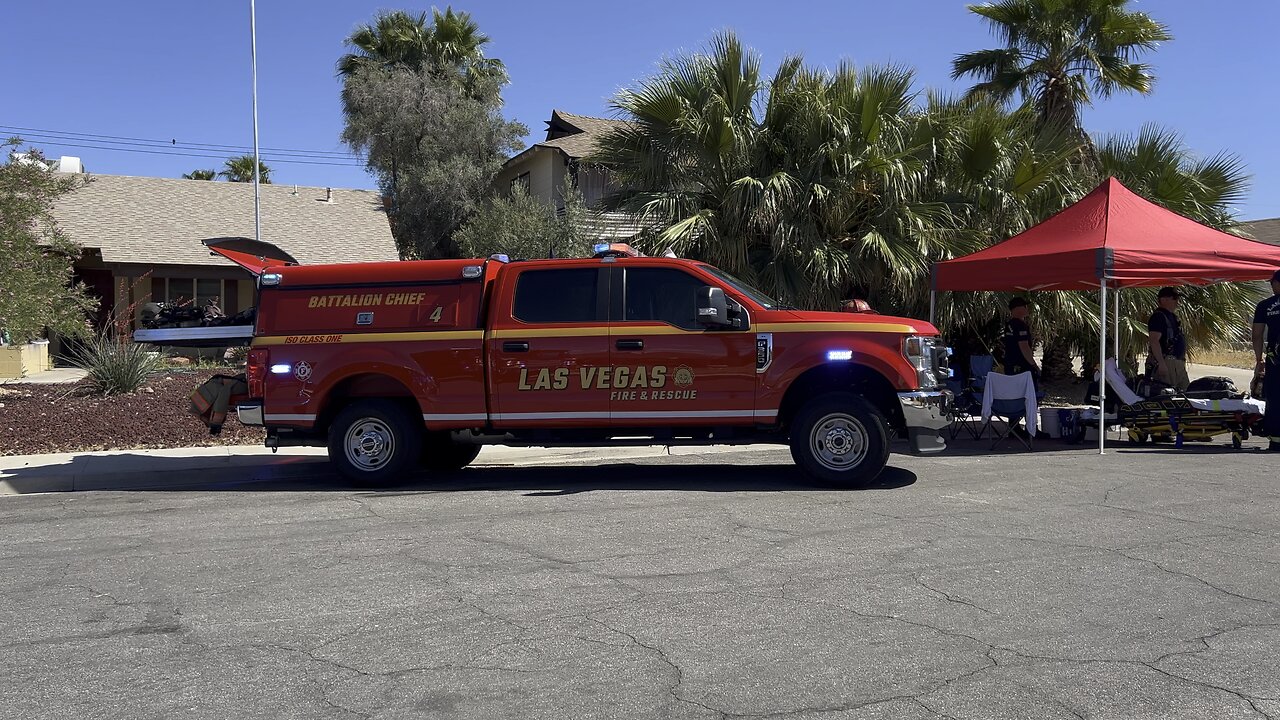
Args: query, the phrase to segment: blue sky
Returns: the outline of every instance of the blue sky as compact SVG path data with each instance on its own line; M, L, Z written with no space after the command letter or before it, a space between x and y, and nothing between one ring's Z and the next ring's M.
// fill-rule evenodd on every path
M588 115L608 115L608 100L618 89L652 73L661 56L700 48L717 30L731 28L762 54L768 71L787 53L800 52L812 63L831 66L845 58L860 64L894 62L916 68L921 87L963 90L948 78L949 63L956 53L996 46L984 25L954 0L804 0L782 3L759 0L649 0L643 3L567 0L549 4L491 0L464 0L453 7L471 12L492 41L487 53L506 62L513 81L505 93L507 115L526 124L536 139L553 107ZM0 61L11 73L0 112L0 125L89 134L233 146L251 145L248 0L207 2L75 0L8 4ZM1161 78L1152 97L1113 97L1087 112L1086 123L1091 133L1135 132L1147 121L1177 128L1196 152L1208 156L1224 149L1242 156L1254 177L1253 191L1239 214L1246 219L1280 216L1280 149L1275 130L1280 101L1275 89L1280 66L1273 39L1280 24L1280 4L1272 0L1144 0L1135 4L1169 25L1176 39L1149 57ZM430 5L344 0L258 0L260 143L265 147L340 153L341 116L334 67L349 31L384 7L429 11ZM194 168L219 166L220 159L155 155L62 145L23 133L50 155L80 155L91 172L176 177ZM373 187L371 176L339 155L326 165L274 164L275 182L320 186Z

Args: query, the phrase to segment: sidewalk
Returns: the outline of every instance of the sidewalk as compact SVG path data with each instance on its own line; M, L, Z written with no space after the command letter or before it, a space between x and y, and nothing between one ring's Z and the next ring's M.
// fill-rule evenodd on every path
M0 379L0 385L13 384L74 384L88 375L84 369L61 367L29 374L22 378Z
M224 446L174 449L70 453L0 457L0 495L118 489L167 489L194 486L335 477L324 448L282 448L277 454L262 446ZM668 448L661 446L591 448L521 448L485 446L473 466L508 467L624 460L643 457L776 450L782 446L760 445L752 446L709 446Z

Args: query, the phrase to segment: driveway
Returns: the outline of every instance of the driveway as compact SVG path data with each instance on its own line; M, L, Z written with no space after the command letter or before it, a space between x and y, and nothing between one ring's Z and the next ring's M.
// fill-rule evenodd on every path
M1051 448L1031 453L893 458L879 486L858 492L811 488L797 478L785 451L759 449L559 466L475 468L443 483L383 492L356 491L325 475L273 484L225 484L192 490L47 494L0 498L0 709L20 718L791 718L1280 718L1280 481L1262 453L1205 449L1093 452Z

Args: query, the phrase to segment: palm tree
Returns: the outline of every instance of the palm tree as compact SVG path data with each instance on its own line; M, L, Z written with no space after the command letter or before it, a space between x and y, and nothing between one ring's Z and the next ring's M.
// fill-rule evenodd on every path
M338 73L343 76L351 75L359 68L370 64L383 67L399 66L414 69L420 68L427 59L427 20L425 12L416 16L398 10L379 12L373 23L360 26L347 38L346 43L355 51L345 55L338 62Z
M967 7L970 11L986 19L1005 46L959 55L953 62L952 79L971 76L979 80L970 93L989 94L1006 101L1016 94L1035 105L1042 122L1079 129L1079 108L1090 104L1094 96L1105 98L1117 92L1150 93L1155 80L1148 65L1137 61L1141 54L1172 38L1166 26L1144 13L1129 10L1130 0L1001 0Z
M1238 229L1234 210L1246 197L1250 177L1241 159L1227 152L1199 159L1176 132L1153 125L1146 125L1136 134L1105 137L1099 145L1098 153L1103 172L1118 179L1134 192L1159 205L1211 227L1226 231ZM1211 348L1215 342L1248 340L1248 329L1243 320L1258 298L1256 289L1247 284L1221 283L1186 289L1187 298L1179 309L1192 350ZM1146 331L1144 321L1156 303L1154 289L1125 290L1121 295L1121 313L1129 322L1122 326L1128 347L1142 349Z
M210 181L214 180L218 174L216 170L212 169L196 169L189 173L182 174L183 179Z
M225 163L223 171L219 172L218 176L222 177L231 182L253 182L254 168L254 155L243 155L228 159ZM270 169L259 160L259 181L263 184L270 184Z
M787 58L769 80L761 77L759 57L729 32L713 39L708 52L667 60L658 75L618 94L613 105L630 123L602 137L595 160L612 168L625 192L606 202L661 224L650 246L713 262L785 301L813 307L833 307L840 296L855 286L871 292L923 276L932 254L931 214L945 208L915 201L925 165L910 146L913 74L901 68L871 68L859 71L845 64L832 73L806 67L800 57Z
M988 95L1005 102L1017 95L1035 109L1041 126L1056 132L1067 127L1080 141L1077 171L1096 180L1101 179L1095 147L1080 123L1080 107L1090 105L1095 96L1105 98L1117 92L1150 93L1155 80L1148 65L1139 62L1140 55L1172 37L1165 26L1144 13L1128 10L1130 0L998 0L968 7L970 11L986 19L1005 47L958 55L953 62L952 78L972 76L980 81L970 91L970 95ZM1070 374L1070 352L1065 344L1051 341L1045 345L1045 377L1049 379ZM1073 295L1064 300L1058 292L1050 302L1073 302ZM1069 315L1084 310L1080 302L1067 309Z
M350 76L362 67L405 68L414 71L425 70L454 75L471 87L486 79L502 82L506 77L505 67L501 60L484 58L483 48L491 39L482 33L470 14L448 8L443 12L433 8L430 25L425 13L414 15L401 11L379 12L373 23L360 26L347 39L347 45L354 50L339 60L338 71L341 76Z

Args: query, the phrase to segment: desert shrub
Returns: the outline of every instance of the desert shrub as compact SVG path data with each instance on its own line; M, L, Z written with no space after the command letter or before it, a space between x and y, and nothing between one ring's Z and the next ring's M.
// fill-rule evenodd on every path
M83 342L71 355L71 364L88 372L87 380L93 390L104 395L132 393L139 389L149 377L159 371L163 365L162 357L147 346L111 337L106 334L99 334Z

